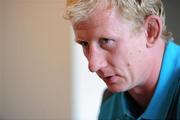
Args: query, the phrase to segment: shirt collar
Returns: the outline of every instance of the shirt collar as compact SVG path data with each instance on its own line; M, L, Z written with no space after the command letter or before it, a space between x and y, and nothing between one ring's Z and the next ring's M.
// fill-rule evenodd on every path
M142 118L149 119L164 119L164 118L167 113L167 111L169 107L173 96L172 95L174 94L172 94L175 88L174 87L170 87L174 85L176 81L172 79L176 79L177 76L174 75L174 70L177 68L175 64L177 60L178 50L176 49L179 49L178 46L171 41L169 41L166 46L165 51L163 58L160 74L158 82L156 88L155 92L147 108L143 114L141 116Z

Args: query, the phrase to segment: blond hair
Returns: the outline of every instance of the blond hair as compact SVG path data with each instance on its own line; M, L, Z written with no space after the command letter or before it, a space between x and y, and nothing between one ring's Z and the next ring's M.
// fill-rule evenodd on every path
M163 24L161 38L163 38L165 40L171 38L172 34L166 30L165 19L165 13L162 1L160 0L67 0L67 7L65 15L65 18L70 20L74 22L75 23L85 19L98 7L105 7L118 8L120 12L119 12L125 19L129 20L134 21L136 26L135 25L136 30L142 26L147 16L148 17L150 15L156 15L160 17L162 21L162 26Z

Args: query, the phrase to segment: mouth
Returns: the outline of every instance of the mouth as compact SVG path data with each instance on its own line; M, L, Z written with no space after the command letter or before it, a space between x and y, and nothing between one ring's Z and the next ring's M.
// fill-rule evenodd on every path
M106 84L110 85L115 84L118 82L118 76L117 75L113 75L113 76L104 77L103 80L104 80Z

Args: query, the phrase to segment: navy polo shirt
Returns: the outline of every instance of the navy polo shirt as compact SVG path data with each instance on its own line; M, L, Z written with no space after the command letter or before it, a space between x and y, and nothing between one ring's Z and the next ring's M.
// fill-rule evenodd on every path
M167 119L172 120L180 120L180 94L179 96L180 90L180 46L176 45L173 41L168 41L166 45L165 52L163 58L160 74L158 82L155 91L151 100L149 104L145 110L141 109L141 108L131 96L126 92L115 93L111 93L107 90L105 94L107 94L102 98L104 98L101 105L99 116L99 120L163 120Z

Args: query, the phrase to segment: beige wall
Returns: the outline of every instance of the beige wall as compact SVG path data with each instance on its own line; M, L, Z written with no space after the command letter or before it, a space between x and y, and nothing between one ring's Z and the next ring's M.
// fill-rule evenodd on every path
M70 55L70 48L71 42L69 36L69 30L67 21L63 20L62 16L64 4L64 0L4 0L2 4L3 8L3 20L4 18L3 27L3 32L2 47L2 51L3 61L1 61L3 70L3 78L1 82L1 88L0 113L0 120L69 120L71 115L70 108L71 107L70 100L70 87L71 83L70 78L71 74Z
M2 84L1 81L2 83L2 70L1 72L2 68L2 61L1 63L2 59L2 56L1 58L2 54L1 55L2 51L2 5L1 0L0 0L0 119L1 117L1 111L2 113L1 108L2 104L1 106L2 103L1 102L2 97L1 96L2 96L1 91L2 93L2 88L1 90L2 86L1 88Z

